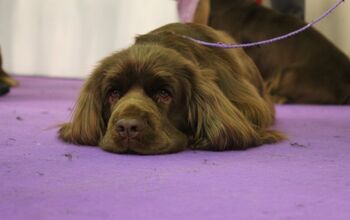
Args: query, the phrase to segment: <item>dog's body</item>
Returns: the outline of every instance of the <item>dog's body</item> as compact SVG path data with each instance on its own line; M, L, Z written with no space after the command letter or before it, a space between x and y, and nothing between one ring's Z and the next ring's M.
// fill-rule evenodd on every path
M260 47L247 48L246 52L254 61L258 67L264 79L267 83L271 94L275 102L282 103L334 104L350 104L350 61L348 57L338 49L328 40L316 30L312 28L304 32L291 38L278 42ZM255 42L268 39L285 34L300 28L307 24L291 16L281 14L251 1L245 0L201 0L197 10L194 22L204 23L217 29L225 31L235 38L240 43Z
M170 24L153 31L148 34L137 37L135 44L129 48L104 59L84 85L75 109L73 117L71 122L63 125L60 131L60 137L67 142L86 145L98 145L108 151L120 153L133 152L144 154L157 154L181 151L187 148L207 150L220 150L243 149L267 143L273 143L283 139L283 135L267 129L274 122L274 108L265 89L260 73L252 61L241 49L235 50L226 50L205 47L183 37L184 35L208 41L226 41L233 42L231 38L224 34L205 26L193 24Z

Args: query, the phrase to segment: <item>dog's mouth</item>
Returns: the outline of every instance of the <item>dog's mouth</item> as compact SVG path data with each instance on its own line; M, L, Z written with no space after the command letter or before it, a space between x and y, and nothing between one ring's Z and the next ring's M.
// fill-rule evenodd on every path
M178 150L177 150L180 146L172 146L169 141L165 138L159 138L159 137L155 139L157 140L142 138L122 138L114 141L115 144L112 151L116 153L127 154L139 154L141 155L162 154L166 153L180 151ZM183 149L183 147L181 144L181 149Z
M140 135L136 137L122 137L118 136L114 141L115 144L114 147L118 152L118 153L127 154L154 154L154 148L156 148L160 146L164 146L167 144L165 143L156 143L156 141L150 141L154 139L154 137L145 137L148 135Z
M139 140L135 138L124 138L120 140L119 141L120 145L121 145L125 148L129 149L140 148L144 147L144 144Z

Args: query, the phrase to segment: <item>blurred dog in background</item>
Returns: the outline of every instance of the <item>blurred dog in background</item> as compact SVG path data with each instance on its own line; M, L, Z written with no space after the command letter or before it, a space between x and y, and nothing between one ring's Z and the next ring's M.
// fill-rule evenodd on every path
M1 50L0 52L0 95L3 95L9 92L10 88L11 87L15 86L19 83L17 81L12 78L3 70L2 65L2 61Z
M320 33L312 27L304 32L291 38L278 42L260 47L247 48L245 50L254 61L258 67L268 87L268 89L276 103L296 103L319 104L350 104L350 61L348 57ZM248 0L200 0L193 19L194 23L200 23L205 24L228 33L240 43L254 42L268 39L285 34L298 29L306 25L305 22L294 17L282 14Z

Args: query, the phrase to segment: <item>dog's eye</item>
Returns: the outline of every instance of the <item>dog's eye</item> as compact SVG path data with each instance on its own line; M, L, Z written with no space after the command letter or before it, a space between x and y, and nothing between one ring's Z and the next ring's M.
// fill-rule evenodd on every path
M118 100L118 98L119 100L121 96L121 92L119 90L115 89L114 89L109 93L109 97L108 98L110 103L112 103Z
M115 89L116 90L112 90L110 94L111 97L119 98L121 96L121 92L119 90Z
M164 89L163 89L159 91L159 95L163 98L167 98L170 97L170 92Z
M160 91L159 89L155 96L156 100L159 102L169 103L170 102L172 97L171 98L171 94L168 90L164 89L160 89Z

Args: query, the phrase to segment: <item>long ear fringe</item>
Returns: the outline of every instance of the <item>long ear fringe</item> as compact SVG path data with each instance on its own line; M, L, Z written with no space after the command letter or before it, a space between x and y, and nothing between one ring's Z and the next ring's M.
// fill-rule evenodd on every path
M280 132L273 130L261 130L259 133L259 134L261 138L261 144L271 144L276 143L283 140L287 140L289 138L286 135Z
M236 104L234 104L243 114L250 122L258 127L265 128L273 124L275 119L275 110L273 105L269 97L265 91L262 98L254 87L246 81L243 80L241 83L243 85L240 87L245 87L245 91L240 91L234 90L235 94L231 94L238 96L239 100L230 100Z
M70 123L63 124L59 131L59 135L64 141L76 144L89 145L98 145L101 138L105 129L105 125L102 116L102 101L99 93L94 85L98 83L96 78L92 77L84 85L74 109L73 116Z
M246 117L238 108L231 103L213 81L198 80L192 99L190 104L189 119L191 125L194 132L194 149L216 150L244 149L267 143L273 143L283 139L283 135L277 132L264 130L263 128L253 124Z

